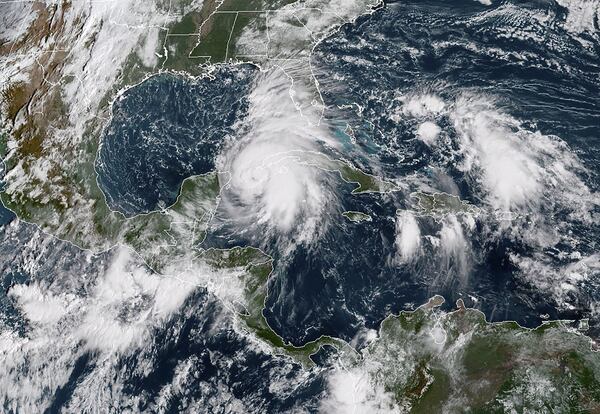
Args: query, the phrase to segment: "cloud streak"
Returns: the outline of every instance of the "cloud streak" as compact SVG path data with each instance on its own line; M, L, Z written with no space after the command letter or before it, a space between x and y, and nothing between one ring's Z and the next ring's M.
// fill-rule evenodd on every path
M249 116L238 125L241 137L220 157L220 168L230 173L230 180L224 192L221 206L229 218L255 234L271 236L283 235L295 237L297 241L309 241L318 233L324 211L333 200L334 195L327 177L322 171L309 165L310 152L337 145L324 125L308 122L296 109L288 94L289 80L281 71L272 71L260 75L250 96Z

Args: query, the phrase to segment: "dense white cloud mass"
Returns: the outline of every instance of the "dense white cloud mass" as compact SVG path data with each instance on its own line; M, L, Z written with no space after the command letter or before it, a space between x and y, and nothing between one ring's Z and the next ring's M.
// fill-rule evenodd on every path
M441 129L438 125L430 121L426 121L419 125L416 132L417 136L424 142L428 145L433 145L439 134Z
M289 81L281 71L273 71L260 76L250 96L250 107L248 117L240 122L239 131L244 135L221 157L221 169L230 172L229 188L224 192L222 205L234 220L243 220L251 229L262 232L294 235L299 241L311 239L318 230L323 213L334 194L328 189L327 178L320 169L306 165L311 158L310 153L335 144L324 125L309 122L297 111L288 93Z
M467 275L468 271L469 261L467 256L469 248L463 231L463 227L455 215L450 215L445 218L440 233L440 245L443 259L445 263L445 268L455 267L459 276L464 279Z
M407 262L411 260L419 254L421 243L421 234L419 226L413 214L409 211L401 211L397 213L396 222L396 238L395 243L398 255L402 262Z
M51 403L54 393L67 383L73 370L73 364L80 359L91 358L95 361L90 366L90 375L82 374L81 381L71 401L80 413L97 406L110 406L110 402L123 397L121 388L124 372L119 371L120 360L136 354L153 353L152 346L156 333L166 330L174 316L181 311L186 300L201 285L222 301L225 308L231 307L242 293L238 269L215 271L197 261L178 262L167 268L164 276L149 270L132 251L126 248L119 248L111 254L108 266L97 274L80 275L64 272L50 285L46 283L16 284L9 291L9 296L15 300L17 308L29 325L24 336L9 330L0 330L0 372L0 401L8 401L10 407L20 410L35 412ZM131 402L121 401L117 405L128 406ZM112 384L113 389L106 389L107 384ZM210 317L219 318L217 313Z
M483 96L463 95L458 97L449 115L458 135L461 155L463 159L459 166L462 171L481 185L482 194L491 207L504 211L516 211L525 212L539 209L541 203L547 203L545 197L551 196L555 202L568 205L573 201L585 208L588 203L598 201L575 173L583 169L582 165L564 143L555 137L544 135L536 131L530 131L523 127L519 121L498 109L490 98Z
M552 295L558 302L566 305L569 292L577 291L582 284L563 274L577 261L565 262L558 267L555 258L543 252L554 248L561 257L567 255L581 243L576 235L576 226L594 224L600 202L600 198L583 179L589 173L576 154L561 138L544 134L513 116L490 95L472 90L449 92L443 99L428 90L421 93L411 93L398 99L400 103L391 113L390 118L399 122L400 118L414 126L415 136L427 144L442 173L430 174L431 170L404 177L410 184L423 191L434 192L444 188L455 194L468 194L480 209L476 217L470 212L441 214L427 225L428 218L418 218L423 221L421 230L406 211L396 217L396 249L400 264L416 258L415 253L429 251L436 255L434 271L438 280L448 282L457 277L464 287L471 270L486 253L471 243L484 240L491 245L498 242L527 246L531 254L509 251L511 264L516 267L520 278ZM595 279L597 265L587 267L585 279ZM422 254L420 264L431 264L427 254ZM599 260L593 255L584 261L591 263ZM459 190L459 185L466 185L467 191Z
M383 385L372 381L367 370L359 368L354 368L345 370L341 369L334 371L328 376L327 381L329 389L329 395L322 401L319 412L326 413L346 414L347 413L358 414L362 413L389 414L398 412L398 408L394 403L392 394L385 391Z

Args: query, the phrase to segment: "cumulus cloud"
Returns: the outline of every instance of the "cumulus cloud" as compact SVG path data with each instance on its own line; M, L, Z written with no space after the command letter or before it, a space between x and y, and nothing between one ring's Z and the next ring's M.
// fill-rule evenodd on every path
M574 309L589 299L578 295L571 296L583 286L590 288L597 285L600 280L600 254L594 254L584 257L577 254L573 254L569 263L557 266L550 263L541 254L536 254L530 257L514 253L510 255L511 263L518 267L520 275L524 280L550 296L561 309ZM594 304L590 304L590 308L594 308Z
M147 345L152 345L154 335L167 327L174 315L182 309L186 300L199 285L205 287L223 302L226 308L233 308L233 304L243 292L238 269L215 271L200 261L191 259L168 266L166 275L159 275L148 269L130 249L119 248L112 252L106 268L98 269L98 273L82 275L60 274L57 279L73 279L66 283L56 282L50 286L36 282L29 285L19 284L10 289L9 296L30 324L24 334L0 329L0 371L6 374L0 376L0 401L9 401L8 410L31 412L43 411L50 403L55 392L68 382L76 361L94 358L92 375L83 375L73 397L78 411L101 401L105 406L121 397L118 362L121 357L150 351ZM110 390L106 384L114 384Z
M455 127L460 137L465 159L461 166L463 171L470 172L476 169L481 170L481 181L487 191L494 206L503 210L509 210L537 202L541 189L542 166L537 162L535 153L523 140L519 135L511 131L510 127L514 122L482 102L475 102L468 98L461 98L456 103L456 110L452 115Z
M103 278L100 278L89 299L81 324L74 334L90 348L111 351L124 352L139 345L147 336L151 328L157 326L179 308L188 296L197 286L192 280L178 279L158 275L153 273L133 258L131 250L123 248L119 250Z
M301 240L309 239L317 232L324 210L333 196L326 177L320 169L309 166L306 160L310 153L337 144L330 138L326 126L309 123L296 109L288 94L289 80L279 71L271 71L259 77L250 97L249 115L240 123L239 128L242 137L221 156L220 163L221 169L230 172L230 179L221 204L231 218L259 233L274 234L292 234Z
M384 390L383 385L373 381L366 369L355 368L351 369L338 369L328 376L328 383L329 395L321 401L320 412L325 413L353 413L357 414L362 413L372 413L381 414L398 412L398 408L394 403L392 394Z
M468 250L468 245L463 230L462 226L455 215L446 215L439 235L441 252L446 264L446 268L454 267L461 278L467 276L469 262L467 256Z
M577 198L579 207L589 203L597 203L597 197L591 194L586 186L576 174L584 169L579 161L563 142L555 137L544 135L536 131L530 131L523 127L519 121L495 107L493 100L487 97L466 94L458 97L449 115L457 134L463 160L458 167L480 185L485 200L494 208L504 211L531 211L539 208L542 202L546 203L543 196L549 196L557 202L565 201L564 205L568 205Z
M65 301L49 292L44 292L37 283L30 285L16 285L11 288L9 292L9 296L17 300L19 306L23 312L25 317L30 321L44 324L57 322L67 311Z
M433 145L435 142L438 136L442 129L435 123L430 121L426 121L419 125L416 132L417 136L424 142L428 145Z
M420 250L421 242L421 234L419 226L413 214L409 211L401 211L397 213L396 220L396 235L395 244L399 258L402 262L406 262L410 261L417 256Z
M402 110L405 116L420 117L432 116L440 113L445 109L446 105L440 97L432 94L425 94L421 95L416 95L406 98Z

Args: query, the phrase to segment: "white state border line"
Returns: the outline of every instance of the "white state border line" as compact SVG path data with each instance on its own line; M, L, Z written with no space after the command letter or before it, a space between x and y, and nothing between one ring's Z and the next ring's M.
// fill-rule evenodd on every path
M107 248L96 251L86 248L84 248L69 240L63 239L58 236L46 231L39 224L22 219L14 211L9 208L0 200L1 205L16 216L16 220L35 227L41 232L52 238L65 242L74 247L95 257L109 252L114 249L119 248L125 248L133 252L146 266L146 262L134 248L123 243L118 242ZM166 47L166 40L169 35L167 28L161 27L157 28L167 30L167 34L165 37L165 43L163 43L163 49L165 53L163 64L158 72L146 75L142 80L135 84L129 85L116 92L114 97L109 104L110 108L109 110L110 114L109 118L102 118L106 122L104 126L101 130L100 137L102 137L103 131L112 116L112 108L114 103L123 93L132 88L139 85L152 77L165 73L172 73L186 76L194 80L201 79L205 77L211 77L211 70L207 73L195 76L185 72L168 70L163 69L168 57L168 53ZM348 23L352 23L364 15L369 15L384 7L384 1L380 0L379 3L372 7L371 11L360 15L349 21L345 21L337 27L330 29L329 32L324 34L322 38L317 40L313 46L308 56L309 64L312 76L316 80L313 70L310 57L320 42L339 31L344 24ZM102 138L100 140L94 161L94 170L96 174L96 183L102 194L109 211L120 214L126 219L125 215L118 211L113 211L108 204L106 199L106 195L98 183L98 173L96 169L97 158L99 154L102 143ZM538 328L530 328L522 327L518 322L511 320L496 322L488 322L484 313L477 309L473 308L465 308L474 310L482 314L487 323L492 324L515 323L522 329L531 331ZM208 286L193 283L179 278L175 275L170 276L155 272L158 277L170 278L185 283L190 283L194 286L208 289ZM215 207L208 222L212 221L220 203L221 197L221 191L228 186L230 179L224 186L220 188L219 193L216 199ZM251 64L257 66L259 70L265 70L254 62L233 62L231 63L224 63L210 64L209 66L223 65L228 64L228 65ZM12 1L0 1L0 4L17 3L34 3L36 0L16 0ZM589 339L591 352L599 352L600 350L594 350L592 346L596 343L592 338L587 336L580 332L577 333ZM146 213L142 213L131 217L132 218L165 211L165 209L158 209ZM220 171L216 170L205 174L228 174L231 180L231 175L229 171ZM252 246L236 246L230 249L241 248L245 248L250 247L259 250L268 257L272 257L260 249ZM573 322L570 320L564 320L559 319L555 320L542 322L541 326L548 323L569 321L567 322ZM93 0L89 3L113 3L118 0L96 1ZM213 294L227 309L229 305L214 293ZM275 355L281 355L269 346L270 354ZM361 360L363 358L362 354L350 346L350 349L354 350L359 356ZM316 87L323 103L321 92L317 81ZM283 343L287 342L280 336L269 326L275 335L282 339ZM266 35L270 43L268 23L267 25ZM402 311L405 312L413 312L426 305L424 304L411 311ZM390 314L383 320L400 315ZM381 337L381 324L378 330L378 336ZM216 11L207 17L203 24L216 12ZM3 159L2 159L3 168L7 169ZM345 342L339 338L328 337ZM303 345L304 346L312 342L318 341L321 337L316 340ZM273 67L278 67L285 72L285 70L277 65ZM322 112L319 122L321 121L323 114ZM270 279L272 271L267 278ZM169 4L169 11L171 6L171 1ZM313 7L307 10L315 10ZM268 291L265 300L266 301L268 297ZM234 309L235 314L239 313ZM296 9L300 11L305 9ZM293 86L293 78L292 80L292 88ZM186 179L192 178L188 176ZM258 338L253 338L258 341ZM177 195L179 199L180 194ZM292 13L294 10L290 10ZM269 13L267 12L267 18ZM461 309L457 309L455 312ZM149 266L150 269L154 270ZM320 9L315 9L321 11ZM293 348L302 348L296 347Z

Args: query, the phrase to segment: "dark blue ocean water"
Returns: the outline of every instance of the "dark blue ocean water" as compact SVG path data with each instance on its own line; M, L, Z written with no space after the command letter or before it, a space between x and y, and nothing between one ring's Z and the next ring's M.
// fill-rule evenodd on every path
M165 412L176 413L199 407L205 412L226 413L231 399L237 399L246 406L255 408L256 412L283 412L295 407L303 407L316 411L318 397L323 390L323 373L315 372L307 377L299 366L263 352L252 342L234 329L231 318L223 318L229 311L213 296L200 288L190 295L178 311L152 332L141 350L120 356L113 361L116 374L111 385L121 388L123 400L113 402L122 410L157 412L159 404ZM31 327L16 302L5 294L13 286L19 284L40 285L48 292L60 292L85 298L87 294L93 294L95 284L104 274L114 259L114 250L88 259L87 253L70 244L41 233L32 225L21 223L15 226L0 228L0 327L26 338ZM69 405L77 388L82 387L106 366L105 355L93 350L86 351L82 344L73 344L80 350L66 368L69 374L66 382L55 390L46 390L44 399L50 401L47 413L60 412ZM185 365L189 365L189 375L185 375L184 389L169 398L161 400L161 389L179 381ZM49 350L48 361L34 357L21 376L36 375L39 364L54 364L54 350ZM278 392L270 389L284 381L295 384L293 391ZM1 401L2 412L10 412L8 401ZM47 338L60 343L68 338ZM67 329L66 335L75 334Z
M182 181L187 177L212 171L215 167L215 158L225 141L234 132L232 128L237 119L242 117L247 106L246 94L251 84L253 71L249 66L232 71L223 68L214 72L214 77L195 80L181 76L166 74L157 75L128 90L113 105L113 117L104 132L96 166L99 184L106 195L109 206L129 216L168 206L175 201Z
M396 94L430 90L449 102L464 91L490 94L501 109L543 134L559 136L582 161L587 171L581 177L590 190L599 190L600 152L600 48L596 34L570 32L562 27L567 11L552 1L511 2L499 0L490 7L471 1L389 1L383 8L348 25L318 46L312 60L328 110L325 115L333 125L352 124L361 152L346 143L346 158L371 157L388 177L434 174L431 168L444 169L455 182L459 195L475 204L482 203L472 182L435 150L414 139L414 125L405 119L390 120L391 103ZM560 309L552 296L520 276L509 255L552 257L561 245L541 251L521 240L504 236L490 238L498 223L479 220L468 237L471 264L466 273L455 260L446 261L432 250L414 263L399 265L393 261L396 209L411 208L405 193L350 195L351 185L339 184L339 205L327 212L325 233L312 243L299 245L289 254L283 254L274 240L259 238L259 244L276 259L265 315L277 332L296 344L327 334L350 340L363 326L374 328L390 313L420 305L433 294L443 294L450 302L460 298L484 311L490 320L516 320L529 327L539 324L541 315L578 318L590 316L591 304L600 299L600 286L593 280L570 301L576 305L569 312ZM215 158L227 140L241 136L234 124L246 115L247 97L256 70L244 66L219 68L212 79L193 80L169 74L158 75L127 91L113 106L113 118L105 131L97 162L98 180L112 209L131 215L172 204L183 178L215 169ZM237 399L256 412L282 412L296 406L315 413L324 384L321 372L304 377L299 367L260 351L221 316L223 305L199 288L176 314L155 331L144 351L117 360L125 396L139 397L136 408L153 412L161 388L175 381L184 360L193 368L184 392L166 401L167 412L186 410L194 400L208 412L226 412L226 403ZM39 236L32 225L8 226L15 216L0 207L1 322L21 333L28 327L6 290L16 283L43 283L56 289L85 295L94 284L93 275L102 275L111 259L110 252L91 259L71 245ZM53 411L68 403L77 387L97 369L98 356L92 352L73 361L70 379L51 396ZM581 223L558 210L549 219L567 223L584 256L598 251L600 236L598 226ZM221 210L205 244L224 247L249 243L250 239L217 221L227 215ZM340 215L344 210L359 210L371 215L374 221L354 225ZM431 218L418 218L423 235L437 235L440 224ZM362 115L337 107L354 102L361 103ZM38 236L45 241L38 247L29 242ZM31 257L44 265L31 268ZM440 126L450 128L450 121L442 118ZM556 267L565 265L556 257Z
M383 162L387 161L392 174L397 172L398 161L404 156L415 154L429 162L420 142L410 142L407 123L390 121L388 104L397 92L431 91L446 99L466 91L475 91L493 96L502 109L528 122L541 132L561 136L592 168L598 164L600 112L599 82L600 60L600 45L597 34L580 33L577 38L558 24L567 11L552 1L521 2L499 1L492 7L483 6L474 1L408 1L386 2L386 7L371 16L363 17L354 25L346 25L339 34L324 41L317 49L313 59L319 71L325 99L329 105L356 102L363 104L367 120L380 132L371 134L370 139L390 150L389 158L382 157ZM344 77L344 82L335 82L330 75L336 73ZM598 176L589 183L597 188Z
M396 95L420 91L432 92L448 101L465 92L491 95L499 108L543 134L561 136L589 169L584 181L593 190L598 188L598 150L600 143L599 45L593 35L582 33L577 39L560 25L567 11L551 1L523 3L498 2L489 8L471 0L465 1L388 2L385 7L346 26L318 46L312 59L327 107L326 115L334 126L344 120L357 131L357 145L375 158L386 176L431 175L434 167L450 174L461 197L478 205L479 201L473 183L439 153L414 138L414 124L404 119L390 119L391 103ZM581 306L568 314L557 311L551 297L520 278L510 259L511 252L528 255L533 247L511 238L489 239L490 225L479 223L469 240L472 264L465 274L458 263L448 262L432 253L430 259L406 266L393 265L396 208L407 208L406 194L350 196L348 186L336 211L329 212L330 228L315 244L299 246L290 256L279 256L274 240L263 240L262 245L277 259L266 315L276 330L293 342L300 343L324 334L350 339L363 324L374 329L388 313L418 305L434 294L443 294L451 301L471 295L479 300L467 304L480 307L491 320L514 319L529 327L541 322L539 315L585 317L597 293L590 291L581 300ZM172 203L185 176L210 171L225 136L237 136L231 127L238 117L243 117L246 104L243 96L250 86L252 71L246 67L218 70L215 79L194 82L170 75L159 75L128 91L114 106L114 118L105 132L97 166L99 181L112 207L130 215ZM583 254L592 254L597 247L598 227L588 228L574 221L571 226L581 241ZM369 212L375 220L361 225L351 225L338 215L348 209ZM222 247L249 242L230 231L221 239L217 233L206 241ZM432 220L420 220L423 234L436 235L440 226ZM360 118L353 109L334 109L355 102L363 107ZM551 25L535 16L546 15L557 23ZM553 220L566 220L566 213L557 212ZM450 127L450 120L440 120L442 128ZM350 147L348 157L361 155Z
M440 162L440 154L414 139L414 125L407 121L390 119L390 104L398 93L431 92L449 100L464 92L492 95L500 108L542 134L560 136L588 167L582 178L590 189L598 190L600 134L599 44L595 36L583 33L578 40L558 24L549 24L535 18L541 14L561 22L567 12L553 2L497 2L491 9L472 1L403 1L387 3L384 8L349 25L318 46L313 59L326 104L330 109L356 102L363 107L362 117L357 119L354 107L343 112L330 112L332 120L346 119L358 131L357 141L367 153L375 154L388 176L399 177L416 173L427 175L433 166L444 168L455 181L461 197L478 204L471 182L453 166ZM579 318L589 316L590 306L600 295L593 280L589 290L573 301L579 304L569 311L558 311L549 295L521 278L510 258L511 253L530 255L536 248L518 240L505 237L490 240L481 222L470 240L474 262L466 277L460 277L455 265L439 266L441 259L433 256L412 267L389 266L389 259L393 252L393 207L388 203L365 196L344 198L344 203L360 211L374 212L375 221L358 226L335 225L314 245L300 248L290 257L283 258L273 283L268 312L271 322L288 337L300 342L325 333L347 337L353 334L358 320L364 318L368 326L373 327L386 315L405 306L421 303L425 297L439 292L452 302L462 296L469 305L480 307L491 320L516 320L526 326L535 326L541 322L540 316ZM579 223L575 220L568 226L581 243L581 251L588 255L597 252L600 235L599 226ZM435 234L435 223L421 220L423 234ZM555 223L570 221L566 213L552 212ZM581 41L591 41L591 47L583 48ZM402 208L402 200L395 200L394 206ZM477 297L477 303L468 299L467 294Z

